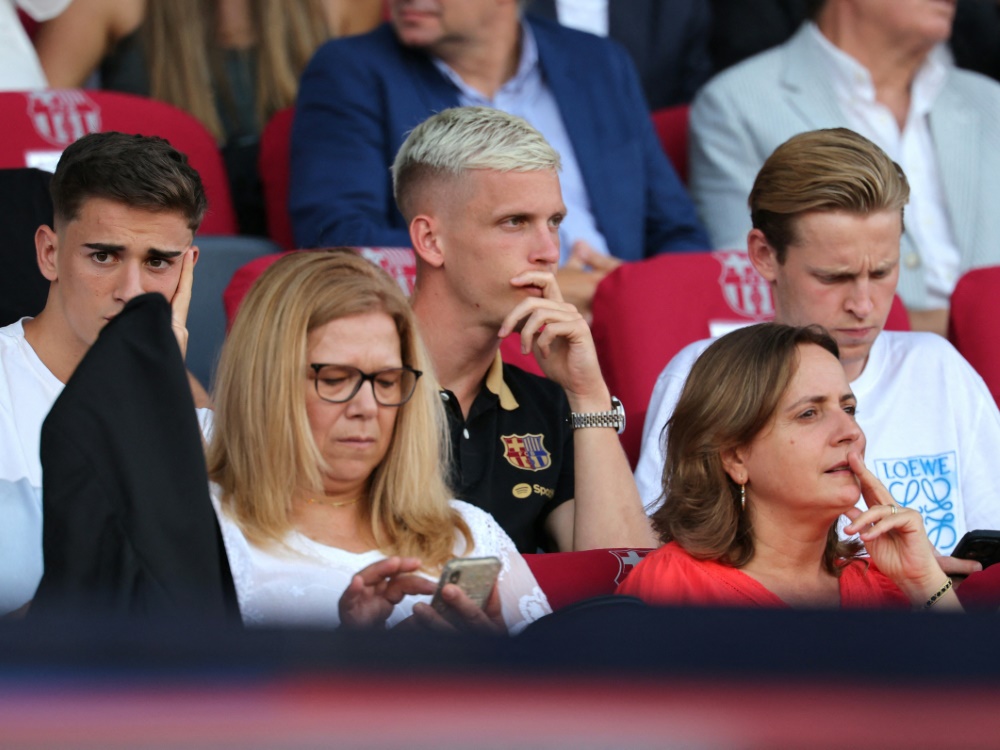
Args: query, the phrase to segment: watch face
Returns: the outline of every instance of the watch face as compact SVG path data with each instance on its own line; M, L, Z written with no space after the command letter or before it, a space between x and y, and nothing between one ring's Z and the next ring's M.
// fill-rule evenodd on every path
M616 397L612 396L612 409L615 414L618 423L617 428L618 434L622 434L624 432L626 425L626 415L622 402Z

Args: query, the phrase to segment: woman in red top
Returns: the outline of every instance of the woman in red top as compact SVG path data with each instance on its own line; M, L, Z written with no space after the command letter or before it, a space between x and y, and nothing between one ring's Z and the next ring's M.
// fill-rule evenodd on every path
M863 463L865 437L855 421L855 400L841 365L837 344L822 328L762 324L733 332L713 343L695 363L668 426L664 489L667 500L652 520L665 545L645 558L617 590L657 604L853 607L878 606L959 607L951 582L940 568L918 512L900 507ZM862 545L838 538L837 522L843 514L851 520L845 531L859 534L872 559L861 558ZM869 509L858 510L859 487Z

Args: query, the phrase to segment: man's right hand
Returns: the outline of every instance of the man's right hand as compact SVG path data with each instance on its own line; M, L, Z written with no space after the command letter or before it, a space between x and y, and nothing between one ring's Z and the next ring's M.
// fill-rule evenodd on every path
M510 283L516 287L535 287L542 290L542 297L528 297L520 301L504 320L498 333L500 339L512 334L520 336L522 354L532 351L546 377L564 389L572 409L580 412L606 410L610 405L610 395L602 376L590 328L578 310L571 304L563 300L555 275L544 271L528 271L513 278Z
M197 247L192 246L186 250L181 258L181 271L178 286L170 302L172 314L171 325L181 351L182 359L186 358L186 350L188 342L188 331L186 327L186 323L192 295L194 268L199 251Z

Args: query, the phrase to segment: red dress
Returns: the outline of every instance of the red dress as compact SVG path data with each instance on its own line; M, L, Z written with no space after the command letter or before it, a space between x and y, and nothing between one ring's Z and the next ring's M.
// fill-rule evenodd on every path
M651 604L673 605L752 607L788 607L786 603L760 583L740 570L715 561L695 559L675 542L670 542L646 556L619 586L616 593L635 596ZM839 580L841 608L864 608L881 607L908 608L912 604L899 588L868 561L854 560L843 562L843 571Z

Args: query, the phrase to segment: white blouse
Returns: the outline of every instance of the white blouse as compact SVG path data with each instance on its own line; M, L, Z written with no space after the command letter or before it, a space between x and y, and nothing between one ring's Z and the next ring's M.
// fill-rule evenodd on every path
M257 626L294 625L335 627L339 625L339 600L354 575L363 568L387 557L379 550L355 553L321 544L296 531L290 531L281 544L274 544L265 549L249 542L236 522L220 508L220 487L212 484L212 498L220 524L244 624ZM515 634L537 619L551 612L547 599L525 561L510 538L488 513L465 502L452 499L451 506L461 514L472 534L474 549L466 551L464 537L456 531L455 556L497 556L502 563L497 583L503 617L510 633ZM430 603L431 596L409 595L394 608L385 625L391 628L411 615L416 602ZM415 573L436 582L438 577L421 572Z

